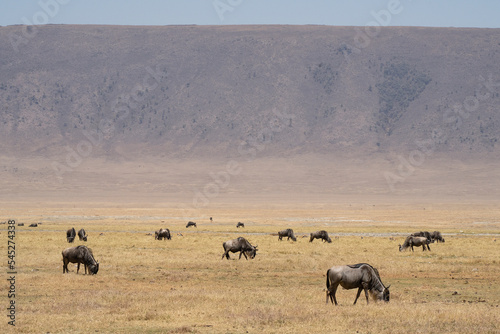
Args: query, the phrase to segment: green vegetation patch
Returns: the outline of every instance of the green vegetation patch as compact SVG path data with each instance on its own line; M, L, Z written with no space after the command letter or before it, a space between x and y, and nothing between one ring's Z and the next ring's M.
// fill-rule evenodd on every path
M391 134L393 126L402 116L405 113L411 102L418 98L425 88L430 83L431 78L426 74L417 70L407 63L392 63L388 62L381 65L381 70L383 74L383 81L376 85L379 96L379 108L378 121L377 125L383 129L387 135Z

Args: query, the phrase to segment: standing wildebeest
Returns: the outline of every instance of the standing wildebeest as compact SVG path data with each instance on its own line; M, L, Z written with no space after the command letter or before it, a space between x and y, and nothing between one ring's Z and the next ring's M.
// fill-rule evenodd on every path
M84 229L83 228L79 230L78 233L79 240L82 240L86 242L87 240L88 235L86 233Z
M191 227L192 226L197 227L196 223L192 221L189 221L186 226L186 228Z
M244 223L238 222L236 226L238 228L243 227L244 228L245 227Z
M430 247L429 246L430 240L425 237L420 237L408 236L403 244L404 245L399 245L399 251L401 251L405 250L409 247L411 247L412 251L414 251L414 246L422 246L424 251L426 250L426 246L429 251L430 251Z
M170 232L168 228L166 229L161 228L160 230L156 231L155 232L155 240L163 240L161 239L168 240L166 239L171 240L171 236Z
M441 242L445 242L445 239L444 239L439 231L435 231L431 233L431 239L434 241Z
M77 275L80 267L80 263L84 264L85 274L87 274L87 266L89 270L89 274L93 275L98 273L99 267L99 263L95 260L91 249L83 245L78 245L80 246L67 248L62 251L63 261L63 273L67 272L70 273L67 266L69 262L73 263L77 263Z
M432 243L435 241L432 238L431 233L430 233L427 231L419 231L421 232L412 233L411 236L418 237L424 237L429 240L430 243Z
M317 231L313 233L310 234L310 238L309 242L311 242L315 239L322 239L324 243L325 242L331 243L332 241L327 232L323 230L319 231Z
M375 301L382 300L388 302L390 298L389 286L385 287L380 278L378 271L370 265L365 263L353 265L335 266L329 269L326 274L326 285L327 289L326 296L326 303L328 303L328 297L330 297L330 301L336 305L338 305L336 298L336 291L339 284L345 289L351 289L358 288L358 290L354 304L356 304L362 290L364 290L367 303L369 303L368 293L369 291Z
M38 224L37 223L33 223L28 226L30 227L38 227Z
M72 228L67 230L67 241L70 243L72 243L74 240L76 236L76 232L74 228Z
M234 252L232 253L240 252L239 259L241 259L242 253L248 261L247 254L252 260L256 255L257 250L257 246L252 246L246 239L242 237L238 237L237 239L230 240L223 243L224 253L221 259L225 257L230 260L229 252Z
M281 241L283 237L287 237L287 240L291 239L290 238L294 241L296 241L296 238L292 229L289 228L278 232L278 240L280 240Z

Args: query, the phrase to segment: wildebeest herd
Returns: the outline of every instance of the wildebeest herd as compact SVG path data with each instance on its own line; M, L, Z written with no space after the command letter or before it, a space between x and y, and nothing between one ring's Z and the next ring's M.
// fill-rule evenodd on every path
M427 231L421 231L412 234L407 237L404 242L403 245L399 245L399 251L403 251L410 247L413 252L414 250L414 246L421 247L422 245L423 251L430 250L429 244L436 242L446 242L439 231L435 231L431 233Z
M326 273L326 303L330 299L331 303L337 305L336 292L339 285L345 289L358 289L354 303L356 303L363 290L368 304L370 294L374 300L388 302L390 298L389 286L383 284L378 270L366 262L352 265L343 265L330 267ZM62 253L63 259L63 273L68 272L68 263L77 263L77 274L82 263L86 273L93 275L98 273L100 263L95 260L91 249L83 245L75 247L66 248ZM239 260L242 255L247 259L254 259L258 250L258 245L253 246L245 237L238 238L226 241L222 244L224 251L222 258L230 259L229 253L239 253ZM403 245L399 245L399 252L410 248L422 246L424 251L430 249L429 244L436 242L445 242L440 232L436 231L430 233L426 231L421 231L409 235L405 240ZM87 241L87 234L83 228L76 233L75 228L70 228L66 234L68 243L72 243L78 234L80 240ZM324 242L331 243L332 241L326 230L320 230L309 234L309 243L316 239L320 239ZM153 233L156 240L172 240L171 231L167 228L161 228ZM293 230L289 228L278 232L278 240L282 241L285 236L288 240L297 241ZM195 222L189 221L185 228L197 226ZM237 228L244 227L244 223L238 222Z

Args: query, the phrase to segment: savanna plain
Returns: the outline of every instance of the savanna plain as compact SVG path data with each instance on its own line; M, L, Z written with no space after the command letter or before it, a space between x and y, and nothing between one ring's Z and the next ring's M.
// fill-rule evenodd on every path
M209 214L190 217L174 206L170 208L120 207L35 206L7 208L7 217L25 225L16 227L16 332L23 333L358 333L498 333L500 329L500 223L498 206L478 204L463 205L446 203L394 205L374 204L222 205L212 208ZM337 294L338 306L326 303L326 271L330 266L366 262L377 268L384 284L390 285L391 299L389 303L366 301L363 294L354 306L355 290L338 289ZM74 263L69 265L69 273L63 275L61 250L80 244L90 247L101 266L97 275L84 275L83 266L77 275ZM441 230L446 242L430 244L431 252L421 250L399 252L398 246L410 232ZM253 260L238 259L238 254L231 253L231 260L222 259L222 243L242 235L259 248ZM13 331L7 323L7 275L4 269L0 300L4 315L1 330ZM73 245L66 242L66 230L84 228L89 235L87 243L76 239ZM309 242L308 234L318 230L327 230L333 243ZM7 263L7 225L0 225L0 252ZM292 227L298 241L278 241L277 231ZM162 227L171 229L172 240L154 240L154 231ZM198 228L185 228L188 219L196 221ZM241 221L246 227L237 229L236 224ZM28 227L32 223L42 223L35 227Z

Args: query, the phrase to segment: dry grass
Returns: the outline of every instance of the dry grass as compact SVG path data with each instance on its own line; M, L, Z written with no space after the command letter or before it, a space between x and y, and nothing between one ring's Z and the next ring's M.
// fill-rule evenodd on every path
M500 233L499 212L496 208L440 206L435 205L432 209L414 206L404 208L363 206L356 207L276 208L219 208L213 211L214 223L209 223L208 216L197 219L198 229L185 229L185 221L175 209L122 209L118 208L54 209L11 209L9 215L27 224L17 230L17 331L21 333L88 333L92 332L143 333L390 333L406 331L410 327L414 333L491 333L500 331L499 242L493 241ZM363 298L353 307L356 290L339 290L337 296L340 306L325 305L325 272L331 265L367 262L378 268L385 285L391 284L391 303L366 304ZM70 274L62 274L61 250L70 246L65 239L65 230L72 226L86 229L89 234L87 245L93 249L96 259L101 262L99 274L92 276L76 274L76 266L70 265ZM408 232L436 229L445 233L446 244L431 244L432 252L398 252L397 246ZM223 241L244 235L261 250L254 260L237 260L235 253L230 261L221 260ZM322 228L333 234L331 245L315 240L312 244L301 236ZM280 242L272 234L285 227L292 227L298 236L298 242ZM172 241L155 241L153 235L146 235L161 227L168 227L174 232ZM6 232L2 224L0 252L6 254ZM27 228L30 222L43 222L38 228ZM245 222L246 228L236 230L237 221ZM0 296L1 305L7 305L6 293Z

